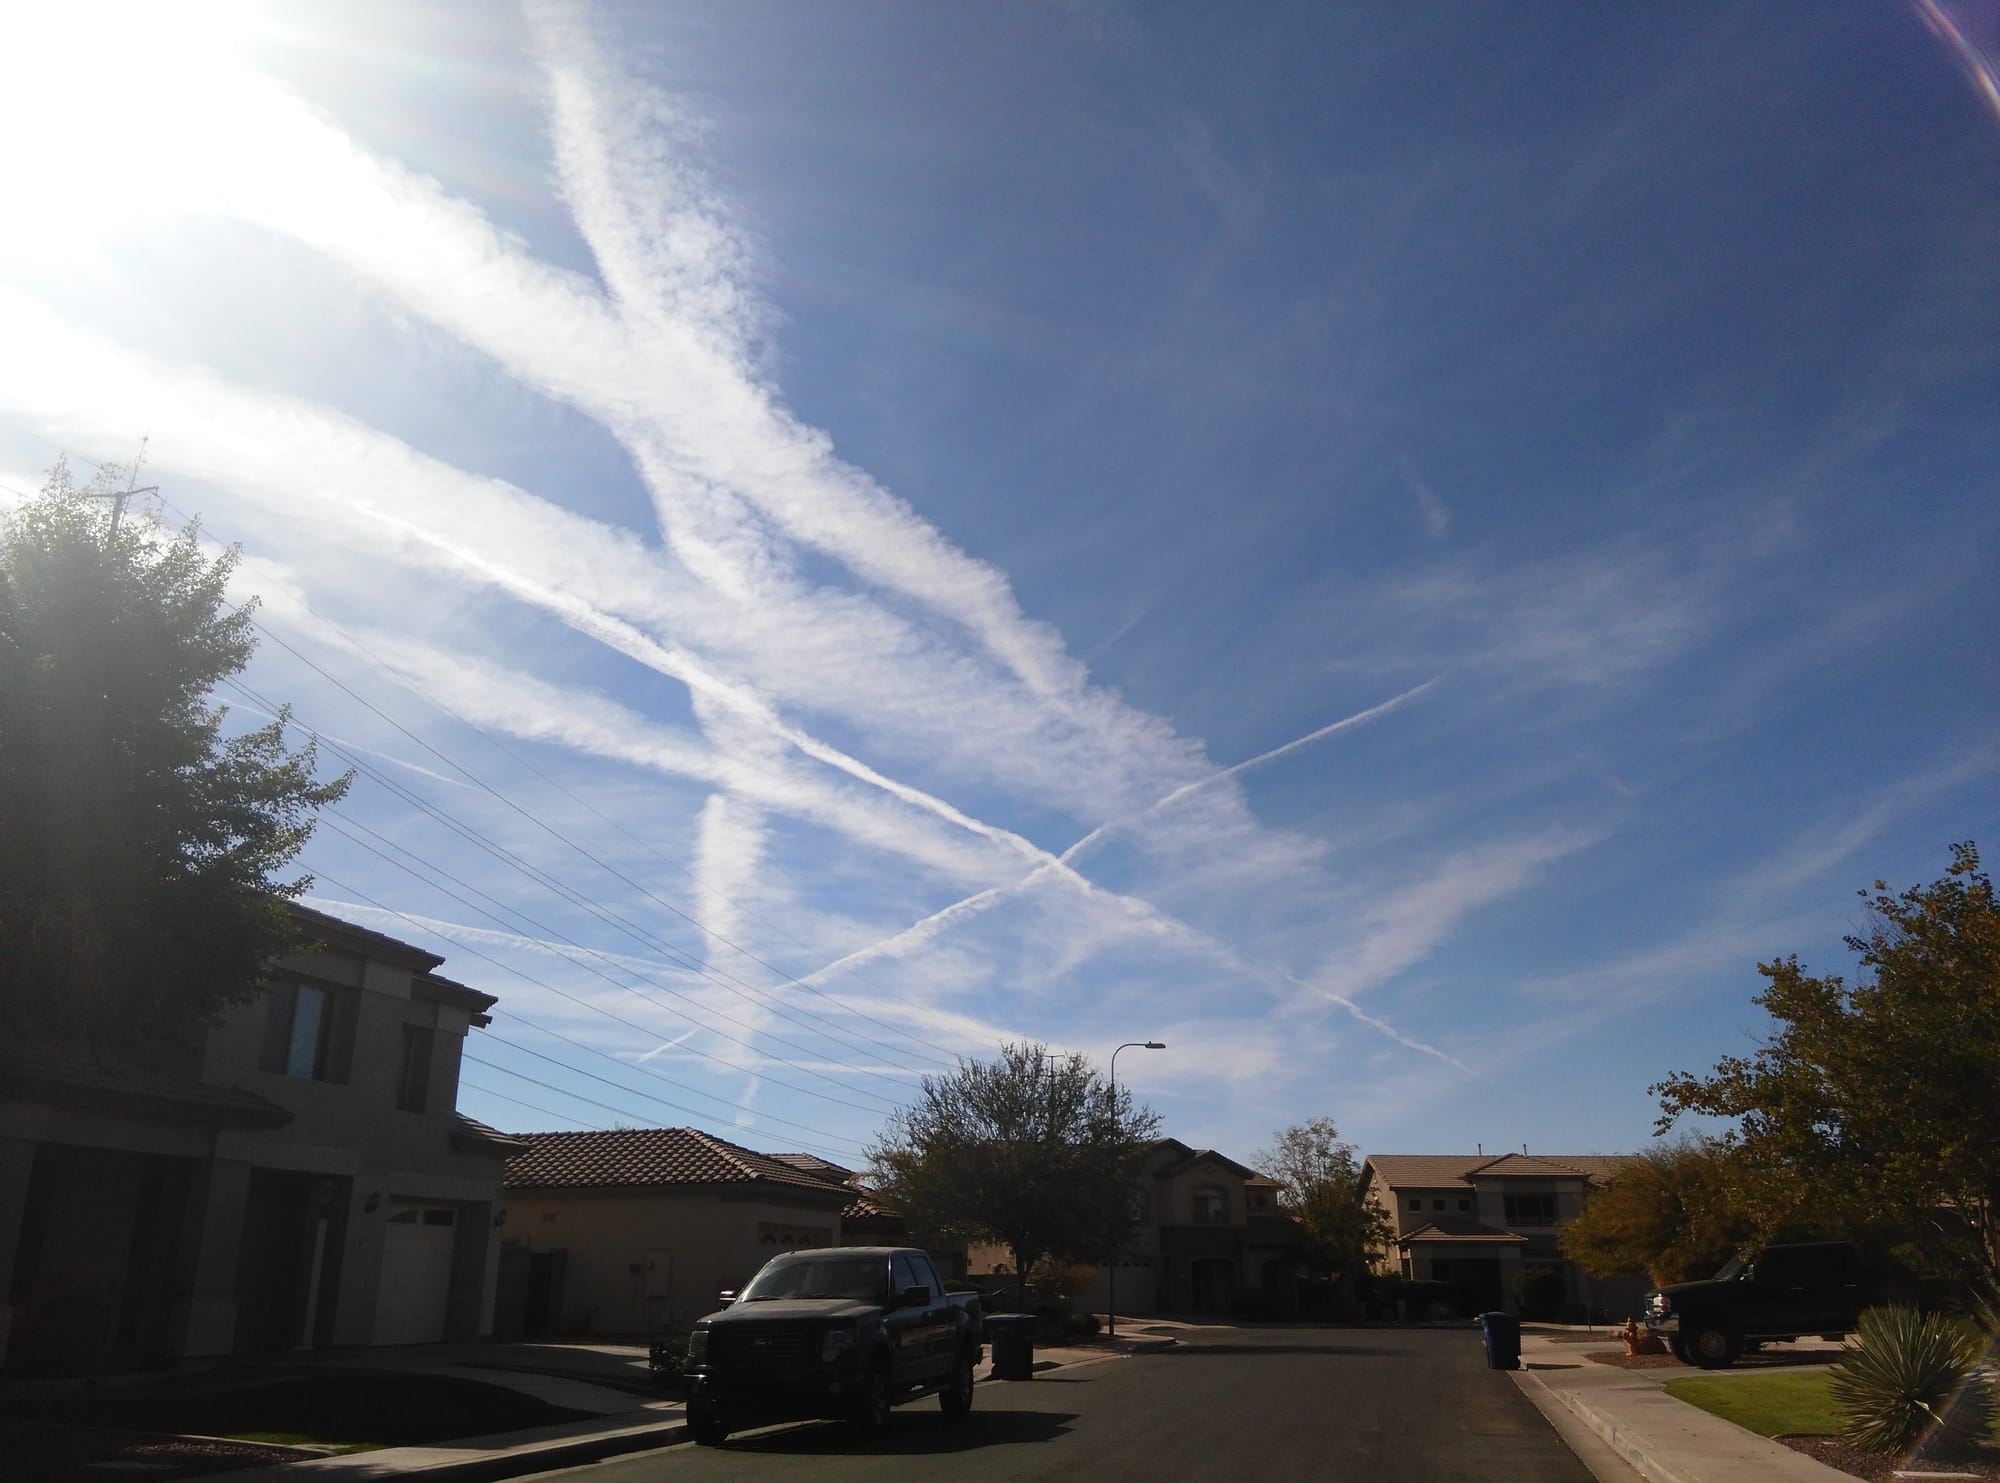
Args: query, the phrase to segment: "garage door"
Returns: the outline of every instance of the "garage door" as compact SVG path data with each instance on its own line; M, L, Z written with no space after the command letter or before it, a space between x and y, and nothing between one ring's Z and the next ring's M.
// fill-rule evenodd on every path
M457 1212L451 1207L404 1205L394 1209L385 1224L374 1342L382 1344L438 1343L444 1336L455 1245Z

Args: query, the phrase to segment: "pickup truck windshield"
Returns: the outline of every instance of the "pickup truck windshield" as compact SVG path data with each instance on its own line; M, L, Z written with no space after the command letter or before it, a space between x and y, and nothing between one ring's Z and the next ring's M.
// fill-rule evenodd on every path
M758 1273L741 1295L739 1302L803 1298L834 1298L879 1302L886 1296L886 1263L875 1258L830 1257L774 1263Z
M1747 1264L1745 1258L1739 1256L1731 1259L1719 1270L1715 1273L1713 1281L1731 1281L1738 1277L1744 1270Z

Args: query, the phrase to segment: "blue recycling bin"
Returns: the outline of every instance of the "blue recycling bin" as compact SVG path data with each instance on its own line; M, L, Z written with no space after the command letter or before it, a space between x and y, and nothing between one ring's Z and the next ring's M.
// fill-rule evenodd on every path
M1032 1380L1034 1360L1034 1339L1038 1320L1033 1314L988 1315L984 1321L985 1332L991 1342L993 1355L993 1373L996 1378L1011 1381Z
M1514 1370L1519 1368L1520 1354L1520 1327L1518 1317L1501 1311L1489 1311L1480 1316L1484 1340L1487 1368L1492 1369Z

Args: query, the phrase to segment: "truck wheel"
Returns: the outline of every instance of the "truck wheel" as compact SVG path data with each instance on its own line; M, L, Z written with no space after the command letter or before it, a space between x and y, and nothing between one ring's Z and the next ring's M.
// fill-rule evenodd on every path
M694 1443L703 1446L715 1446L724 1441L728 1434L728 1428L722 1418L719 1408L711 1403L697 1402L688 1407L686 1419L689 1436Z
M961 1420L968 1416L972 1407L975 1378L975 1364L972 1350L961 1351L950 1381L940 1395L941 1408L946 1416L954 1420Z
M877 1361L869 1366L851 1418L851 1426L856 1435L864 1439L879 1438L887 1429L891 1405L889 1368L886 1361Z
M1732 1366L1741 1352L1741 1341L1731 1330L1714 1323L1704 1323L1696 1326L1687 1333L1685 1342L1692 1362L1703 1369L1723 1369Z

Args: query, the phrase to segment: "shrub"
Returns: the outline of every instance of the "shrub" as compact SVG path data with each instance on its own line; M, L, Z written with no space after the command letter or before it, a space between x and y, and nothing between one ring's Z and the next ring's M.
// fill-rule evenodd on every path
M1994 1404L1990 1386L1977 1374L1984 1346L1979 1328L1964 1320L1895 1305L1865 1310L1858 1323L1859 1346L1833 1367L1828 1389L1842 1418L1842 1434L1857 1447L1877 1453L1907 1453L1922 1444L1926 1452L1942 1456L1962 1449L1983 1436L1993 1417Z
M1094 1335L1099 1331L1100 1323L1095 1313L1080 1312L1067 1315L1063 1325L1067 1335L1085 1337Z

